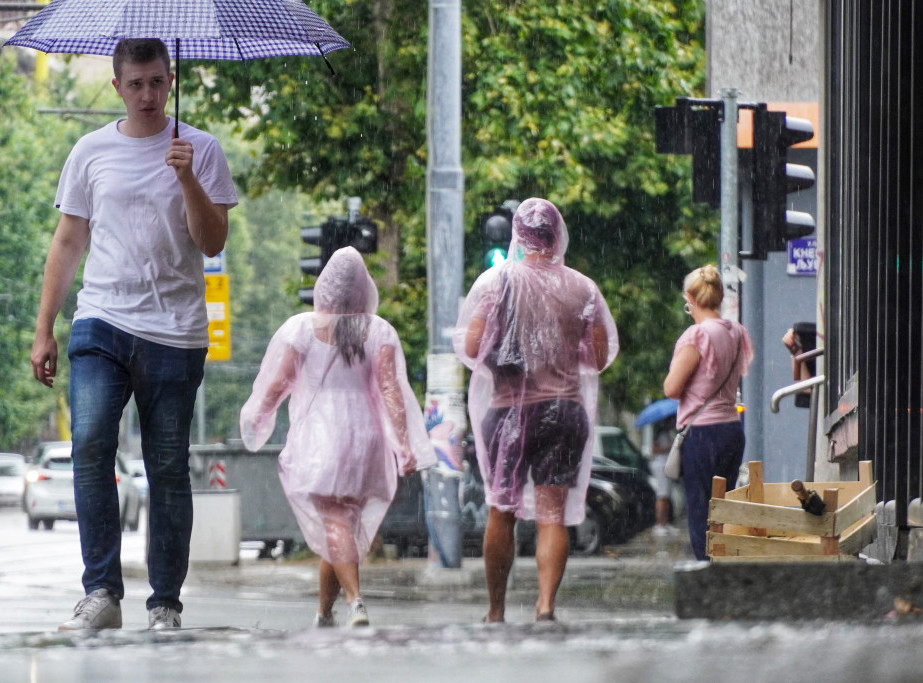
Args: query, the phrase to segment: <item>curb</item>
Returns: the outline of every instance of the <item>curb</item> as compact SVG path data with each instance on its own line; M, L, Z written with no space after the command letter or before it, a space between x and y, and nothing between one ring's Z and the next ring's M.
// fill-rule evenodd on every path
M674 614L674 564L688 559L685 539L656 539L647 531L642 532L626 545L607 547L603 555L569 558L558 596L561 604L621 610L641 610ZM412 601L471 603L487 602L487 594L483 558L465 556L460 569L444 569L432 566L425 558L390 559L370 558L360 568L363 594L370 598ZM317 558L303 560L241 559L236 565L194 562L190 564L186 585L239 588L298 599L317 596ZM531 602L537 591L537 570L534 558L522 556L515 559L507 591L508 600ZM147 578L146 566L138 563L123 564L123 576L143 580Z

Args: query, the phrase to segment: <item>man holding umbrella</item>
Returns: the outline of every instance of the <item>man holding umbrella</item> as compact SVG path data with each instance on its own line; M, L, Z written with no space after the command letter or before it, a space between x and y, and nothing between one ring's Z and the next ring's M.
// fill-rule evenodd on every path
M203 255L212 256L223 250L228 231L227 211L238 202L224 153L213 136L181 123L174 138L174 125L164 110L174 78L166 45L159 39L121 40L113 53L114 87L125 103L127 116L81 138L63 168L55 203L62 213L48 254L31 358L35 379L50 387L56 377L58 349L52 328L85 251L89 247L69 344L75 499L84 565L83 582L86 594L60 629L121 628L120 601L124 594L120 561L121 528L114 470L121 413L133 393L138 407L143 456L150 486L148 573L153 592L147 601L150 629L177 628L181 625L180 591L187 571L192 520L192 501L189 474L189 436L197 389L203 376L209 333L204 298Z

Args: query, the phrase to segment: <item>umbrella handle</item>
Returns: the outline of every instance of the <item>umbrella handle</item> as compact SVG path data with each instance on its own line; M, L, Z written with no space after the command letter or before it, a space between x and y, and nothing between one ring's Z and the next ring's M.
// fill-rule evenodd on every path
M178 138L179 110L179 91L180 69L180 39L176 37L175 44L175 59L176 63L175 86L175 120L174 139Z
M315 45L329 70L330 70L331 76L335 77L337 75L334 69L327 58L321 47L320 43L315 42Z

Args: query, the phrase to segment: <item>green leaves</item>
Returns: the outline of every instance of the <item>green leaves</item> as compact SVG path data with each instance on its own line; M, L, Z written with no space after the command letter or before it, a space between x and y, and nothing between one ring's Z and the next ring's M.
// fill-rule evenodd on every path
M68 149L59 145L59 141L66 145L76 139L75 126L51 116L37 114L39 102L30 92L25 79L15 72L15 56L6 51L0 55L0 146L3 150L4 163L0 165L0 385L3 389L3 397L0 401L0 450L15 450L32 435L55 405L57 393L66 389L66 369L62 367L54 390L50 390L33 380L30 357L45 257L57 218L53 202L58 175ZM59 338L61 356L66 353L66 328Z
M572 234L568 262L598 281L620 327L623 351L613 370L603 376L603 393L617 409L639 408L645 395L658 396L675 339L685 323L678 296L682 276L713 254L718 221L710 211L691 204L689 160L654 153L653 107L672 103L676 96L699 96L704 82L704 3L698 0L655 3L639 0L597 0L584 3L550 3L533 0L483 0L465 5L462 17L462 157L465 173L466 285L480 272L480 215L509 198L544 196L559 205ZM254 193L286 188L303 192L314 201L339 200L352 194L363 196L365 209L380 221L381 243L395 245L376 259L380 281L397 283L382 288L381 312L399 329L417 391L422 391L426 349L425 213L427 25L419 4L364 0L317 0L311 6L355 45L355 51L339 51L328 56L338 75L333 79L319 60L296 58L239 63L201 63L195 116L205 121L230 121L258 146L256 163L239 175L241 186Z

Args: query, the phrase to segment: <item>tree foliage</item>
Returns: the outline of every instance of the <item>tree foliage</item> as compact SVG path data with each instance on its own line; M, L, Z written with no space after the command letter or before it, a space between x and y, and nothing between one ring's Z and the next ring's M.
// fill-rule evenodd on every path
M685 272L714 253L715 217L690 201L689 160L654 153L653 107L679 96L700 94L704 75L703 25L704 3L698 0L652 3L639 0L599 0L587 3L546 3L535 0L488 0L465 4L463 18L463 161L466 178L466 285L480 269L480 215L509 198L545 196L560 206L572 236L567 262L597 280L621 329L622 353L614 368L603 375L602 389L614 409L637 409L645 396L658 396L674 340L684 324L678 287ZM224 121L255 147L255 162L237 175L242 189L255 195L273 189L300 191L315 203L359 195L381 228L381 249L372 266L382 285L382 312L398 329L418 391L424 379L426 344L425 214L427 22L419 5L388 0L316 0L310 5L354 44L355 51L340 51L327 56L337 74L332 78L320 60L296 58L237 63L201 63L182 77L185 89L198 95L192 118L204 123ZM254 249L262 249L267 240L254 240Z
M36 314L40 292L44 262L57 214L52 204L59 172L70 145L76 138L77 131L73 125L53 117L38 114L39 99L31 92L25 79L16 73L14 57L8 51L0 56L0 147L5 158L0 166L0 385L4 394L0 400L0 450L22 450L37 433L47 416L54 411L59 393L66 390L66 373L56 383L55 390L49 390L33 379L30 358Z
M585 3L543 3L536 0L485 0L463 6L462 138L465 178L466 286L481 270L480 216L508 198L547 197L561 208L571 235L568 264L590 275L601 287L619 326L623 350L614 367L602 376L602 390L613 413L639 408L644 396L658 396L674 340L684 324L678 287L684 272L713 254L717 222L711 212L690 203L689 159L654 153L653 107L683 95L699 95L704 75L703 2L696 0L651 3L640 0L598 0ZM382 292L380 312L396 326L404 345L413 384L420 394L425 381L427 295L425 222L427 19L419 4L377 0L312 0L311 5L356 47L328 55L335 77L315 58L283 58L245 62L184 62L180 78L185 95L183 117L217 133L227 151L243 200L232 213L226 257L231 278L232 361L207 365L205 393L209 439L236 435L236 417L272 332L290 315L304 308L297 301L299 238L304 210L335 214L347 196L358 195L380 227L380 251L368 260ZM35 115L36 101L6 60L0 59L0 137L7 157L0 174L0 375L7 394L0 403L0 447L31 435L54 406L55 395L32 380L28 360L44 258L56 218L50 200L64 158L83 127ZM64 80L49 97L54 107L73 100L73 83ZM66 388L66 366L56 389ZM66 340L66 314L58 336Z

